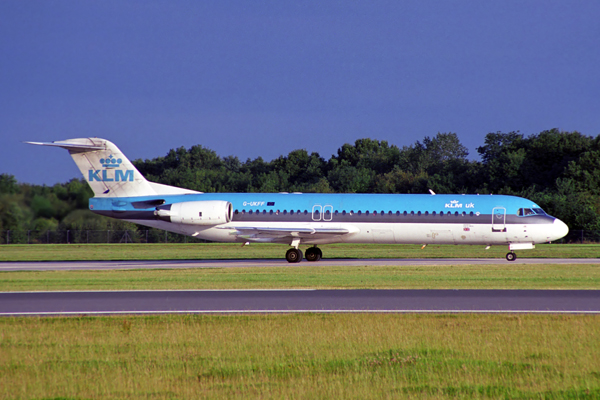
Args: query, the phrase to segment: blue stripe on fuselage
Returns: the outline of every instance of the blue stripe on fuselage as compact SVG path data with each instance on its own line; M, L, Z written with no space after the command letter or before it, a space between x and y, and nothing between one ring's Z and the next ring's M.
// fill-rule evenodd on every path
M537 204L527 199L514 196L498 195L430 195L408 194L329 194L235 193L204 193L179 195L127 197L112 198L104 197L91 198L89 204L93 211L111 210L128 211L140 211L140 207L134 208L132 204L159 199L164 199L166 205L181 202L219 200L231 202L234 210L306 210L311 211L315 205L325 206L330 205L334 211L347 211L408 212L458 212L490 214L494 208L501 207L506 208L506 214L512 214L516 215L519 208L540 208ZM154 206L147 209L153 210Z

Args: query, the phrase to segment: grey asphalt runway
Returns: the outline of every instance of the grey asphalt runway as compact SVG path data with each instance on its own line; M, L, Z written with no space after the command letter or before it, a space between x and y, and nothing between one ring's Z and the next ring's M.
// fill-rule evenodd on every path
M0 262L0 271L10 271L27 270L32 271L55 270L99 270L122 269L160 269L183 268L219 268L242 267L287 267L292 268L300 266L321 266L325 267L332 266L385 266L389 265L404 266L435 265L504 265L537 264L600 264L600 259L558 259L536 258L520 258L513 262L509 262L503 258L485 259L462 259L452 258L450 259L327 259L316 262L303 262L299 264L291 264L283 260L275 259L263 260L163 260L156 261L152 260L138 261L70 261L48 262Z
M192 290L188 291L104 291L70 292L32 292L0 293L0 315L65 315L191 313L264 313L287 312L446 312L463 313L467 312L506 313L600 313L600 290ZM259 267L336 266L393 265L405 266L424 265L491 265L540 264L544 263L567 264L600 264L599 259L520 259L511 263L503 259L346 259L342 260L323 260L317 263L290 264L281 260L123 261L63 262L0 262L0 271L13 271L141 269Z
M32 292L0 293L0 315L6 316L23 315L74 315L125 314L196 313L273 313L306 312L356 312L481 313L600 313L600 290L192 290L188 291L112 291L60 292Z

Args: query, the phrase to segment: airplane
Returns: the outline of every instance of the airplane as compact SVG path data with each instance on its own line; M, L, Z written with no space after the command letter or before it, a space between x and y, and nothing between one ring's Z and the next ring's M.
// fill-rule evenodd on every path
M327 194L305 193L205 193L151 182L145 179L135 167L111 141L97 138L77 138L62 141L46 142L24 142L29 144L58 147L68 150L95 195L89 201L89 209L94 213L168 231L216 242L263 243L280 243L290 245L284 258L291 263L298 263L305 257L307 261L318 261L324 256L318 245L337 243L433 244L498 245L508 245L507 261L516 261L515 250L533 249L535 244L555 241L565 236L570 231L564 222L547 214L540 206L525 198L503 195L437 194L430 190L430 194ZM303 254L299 245L310 245Z

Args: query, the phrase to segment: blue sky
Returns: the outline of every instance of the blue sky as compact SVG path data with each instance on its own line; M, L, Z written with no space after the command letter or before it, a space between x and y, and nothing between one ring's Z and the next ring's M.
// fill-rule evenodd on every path
M553 128L595 136L600 133L600 2L590 1L215 1L50 1L2 0L0 8L0 173L12 174L21 182L49 185L81 176L65 150L24 145L22 140L48 141L93 135L113 141L132 159L162 157L171 149L199 144L223 156L234 155L244 160L261 156L267 161L301 148L328 158L343 144L367 137L386 141L401 147L441 132L456 132L474 160L487 132L518 130L527 135Z

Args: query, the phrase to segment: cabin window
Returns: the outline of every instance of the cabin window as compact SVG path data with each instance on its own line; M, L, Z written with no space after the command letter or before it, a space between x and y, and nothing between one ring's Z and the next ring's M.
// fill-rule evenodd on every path
M334 215L338 216L336 215L338 215L338 211L336 210L334 213Z
M366 214L367 217L369 215L369 211L367 210L365 214ZM360 213L360 212L359 211L359 213Z
M272 211L271 209L269 213L272 215L274 213L273 209Z
M411 211L410 214L412 216L414 216L415 213L413 212L415 211Z
M234 212L235 215L236 213L236 215L240 212L236 209Z
M434 212L433 210L432 215L435 216L436 214L435 210Z
M344 209L342 212L342 215L346 216L344 215L346 215L346 211Z
M469 215L472 216L475 214L471 211Z
M294 211L292 209L290 212L290 215L294 215Z
M358 215L362 215L362 211L360 209L358 212Z
M429 212L427 211L424 213L427 217L429 214Z
M417 215L420 216L421 216L421 211L418 211Z

